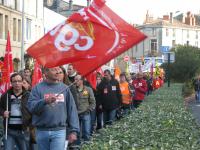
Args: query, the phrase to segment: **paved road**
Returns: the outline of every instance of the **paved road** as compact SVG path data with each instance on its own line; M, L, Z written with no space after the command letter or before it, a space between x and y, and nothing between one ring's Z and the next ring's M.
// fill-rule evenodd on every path
M189 104L189 107L194 117L199 125L200 125L200 103L196 102L196 100L192 100Z

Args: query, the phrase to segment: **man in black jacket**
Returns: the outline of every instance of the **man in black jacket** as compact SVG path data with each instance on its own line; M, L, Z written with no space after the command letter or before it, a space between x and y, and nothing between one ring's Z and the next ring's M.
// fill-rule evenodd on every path
M4 129L6 126L5 127L6 118L8 118L8 131L7 138L5 141L5 150L13 150L15 145L17 146L19 150L29 150L29 137L28 126L30 125L31 121L31 115L26 107L26 104L29 96L29 92L22 88L22 84L23 78L19 73L15 73L11 75L10 79L12 86L12 88L8 90L5 94L2 95L0 102L0 113L4 118ZM8 100L8 111L7 108L7 98Z
M119 107L121 104L121 93L118 81L112 77L110 70L105 70L104 73L104 78L100 84L99 85L97 89L97 91L99 95L101 102L103 110L104 122L105 126L106 124L110 125L115 120L116 116L116 112Z

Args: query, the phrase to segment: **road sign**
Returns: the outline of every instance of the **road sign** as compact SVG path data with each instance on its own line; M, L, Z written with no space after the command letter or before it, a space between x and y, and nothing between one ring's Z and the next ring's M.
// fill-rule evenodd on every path
M170 48L169 46L161 46L161 49L160 49L162 53L169 52Z
M124 56L124 61L127 62L128 62L130 58L128 57L130 56Z
M169 62L171 63L175 62L175 53L173 52L167 52L165 53L164 54L164 63L167 63L169 58L170 58ZM168 56L169 55L171 56Z

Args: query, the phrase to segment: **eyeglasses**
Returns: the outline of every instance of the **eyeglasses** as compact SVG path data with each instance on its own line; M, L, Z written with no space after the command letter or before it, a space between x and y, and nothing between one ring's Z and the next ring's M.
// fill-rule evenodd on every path
M10 81L13 83L22 83L22 80L13 80L15 81Z

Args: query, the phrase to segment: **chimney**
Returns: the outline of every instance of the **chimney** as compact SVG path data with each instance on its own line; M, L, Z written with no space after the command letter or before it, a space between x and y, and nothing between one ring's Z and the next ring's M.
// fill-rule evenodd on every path
M163 15L163 20L169 21L169 15Z
M185 23L185 18L186 18L184 14L183 13L182 22L183 23Z
M185 18L185 24L190 25L192 25L192 16L190 10L188 13L187 11L187 16Z
M196 26L196 19L194 15L193 14L192 21L192 26Z
M147 23L149 23L149 11L147 10L145 21L145 25Z
M174 13L170 12L170 23L173 23L173 14Z

